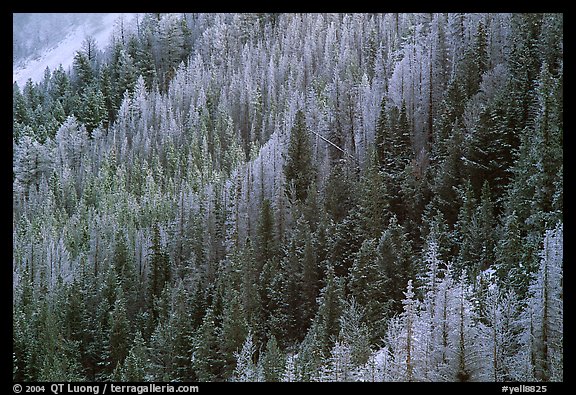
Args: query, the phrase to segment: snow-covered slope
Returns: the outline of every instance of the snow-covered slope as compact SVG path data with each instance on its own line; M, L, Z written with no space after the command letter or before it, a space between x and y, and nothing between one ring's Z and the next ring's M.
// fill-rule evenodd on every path
M64 40L60 41L57 45L46 49L39 58L27 61L23 66L13 68L13 80L22 88L29 78L36 82L42 81L46 67L48 67L52 70L56 69L61 63L65 70L72 66L75 52L81 48L81 44L87 36L92 36L96 41L99 48L102 49L107 45L115 25L115 21L123 14L125 23L130 22L135 14L110 13L103 15L98 24L88 23L78 26L70 31Z

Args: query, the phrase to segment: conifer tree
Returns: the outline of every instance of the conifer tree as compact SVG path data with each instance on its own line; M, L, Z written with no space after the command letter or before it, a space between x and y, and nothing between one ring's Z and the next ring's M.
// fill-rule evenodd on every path
M278 382L282 380L284 374L285 364L285 358L277 343L275 336L273 334L268 340L265 351L261 359L263 377L264 381L271 382Z
M524 329L521 338L522 345L527 348L530 354L531 373L537 381L553 381L562 380L563 374L563 269L563 224L558 224L555 229L546 231L544 238L544 244L540 254L540 260L539 269L529 287L529 297L522 319Z
M128 354L124 362L122 370L122 381L129 382L143 382L147 380L148 356L148 349L140 331L137 331Z
M109 339L110 359L110 366L115 367L118 365L122 366L130 348L131 341L130 326L126 313L126 303L122 292L120 291L115 303L114 308L111 314Z
M305 201L308 193L308 188L315 177L315 171L313 165L312 148L304 114L302 110L297 110L295 118L294 125L291 131L286 160L284 167L284 172L288 186L294 188L293 192L288 193L289 197L292 202L301 201Z
M212 309L208 309L201 325L198 329L193 346L192 365L200 381L215 381L219 379L221 370L223 365L219 347L219 343L217 335L217 330L214 313Z

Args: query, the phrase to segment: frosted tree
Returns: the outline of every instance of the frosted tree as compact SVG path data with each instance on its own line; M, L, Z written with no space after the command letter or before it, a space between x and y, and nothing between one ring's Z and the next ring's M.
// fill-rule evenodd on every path
M449 335L449 351L450 359L448 363L445 377L451 381L475 381L483 379L480 377L482 358L477 339L477 330L475 326L475 315L473 309L473 300L471 287L466 280L464 275L461 275L459 279L454 285L452 289L452 297L448 303L453 305L453 311L451 332Z
M366 363L371 352L370 347L369 335L368 328L363 321L363 308L357 304L354 298L351 298L350 300L344 303L342 314L340 318L340 330L339 337L341 341L349 346L350 350L350 362L356 366L362 365Z
M14 377L22 379L228 380L239 379L280 381L359 380L371 381L558 380L562 379L562 276L559 231L550 231L543 244L543 232L562 218L563 47L562 14L256 14L154 14L138 15L134 25L121 20L110 43L99 51L89 39L70 69L45 70L43 81L13 85L13 187ZM143 331L132 342L134 327Z
M52 173L54 159L49 144L41 144L34 139L28 136L23 136L19 142L14 144L13 169L15 181L15 190L27 193L28 187L32 184L38 189L42 175L48 176Z
M416 355L415 350L417 345L416 330L418 323L419 302L415 297L412 280L409 280L406 290L404 293L405 297L402 301L403 311L400 315L393 318L388 322L388 329L386 335L386 343L389 348L392 355L392 375L394 381L405 381L409 382L418 380L415 373L416 359Z
M429 380L434 381L438 379L437 373L441 358L440 346L442 342L442 331L445 327L440 318L449 311L442 304L442 297L441 290L447 291L443 282L445 279L445 263L439 258L439 246L436 239L438 236L436 231L432 230L428 237L424 254L424 259L426 270L419 280L422 284L420 291L423 295L422 309L420 317L420 321L421 325L418 329L420 338L421 379L425 381Z
M287 382L293 382L297 381L296 370L296 360L298 359L298 355L289 354L286 358L286 362L285 366L286 366L284 373L282 377L282 381Z
M330 355L327 359L327 363L323 367L320 380L323 381L329 381L342 382L355 381L355 374L351 359L351 347L346 343L341 341L337 341L331 351Z
M235 353L236 361L236 366L233 373L234 381L249 382L260 381L259 372L257 366L254 362L254 356L256 349L253 340L252 332L249 332L240 352Z
M70 116L58 130L55 137L55 141L57 146L56 163L60 169L64 169L69 168L75 176L76 184L79 188L82 177L80 170L83 164L83 159L88 147L88 134L84 125L79 125L77 120L74 116Z
M358 368L358 372L357 377L359 381L370 382L386 382L394 380L390 375L391 355L388 347L384 346L384 347L373 352L369 357L366 363Z
M481 307L482 316L478 323L479 341L483 358L482 371L480 378L484 381L511 381L517 378L516 362L514 357L519 350L518 337L520 330L519 322L520 304L516 295L513 291L502 291L492 279Z
M555 229L545 231L543 250L541 250L539 268L529 287L529 297L526 308L522 315L521 320L524 330L521 335L521 343L529 352L529 370L525 379L529 379L533 376L537 381L562 381L563 377L563 226L560 222Z

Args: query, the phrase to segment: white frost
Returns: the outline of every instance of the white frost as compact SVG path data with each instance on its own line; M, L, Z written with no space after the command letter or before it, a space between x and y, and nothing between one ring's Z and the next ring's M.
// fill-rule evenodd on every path
M70 31L64 40L60 41L55 47L47 48L39 58L26 62L24 66L13 69L13 80L22 88L28 79L32 79L35 82L39 82L43 79L46 66L52 71L62 65L65 71L71 67L75 53L81 48L82 43L87 36L92 36L97 43L98 48L102 49L107 45L114 28L115 22L122 14L120 13L109 13L101 19L101 22L97 25L89 23L81 25ZM124 14L125 22L129 22L135 14Z

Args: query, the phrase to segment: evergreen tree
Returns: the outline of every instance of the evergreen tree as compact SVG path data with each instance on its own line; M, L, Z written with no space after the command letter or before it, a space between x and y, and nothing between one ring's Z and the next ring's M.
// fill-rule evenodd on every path
M140 331L137 331L128 354L124 362L122 373L122 381L129 382L143 382L147 380L148 354L148 349Z
M308 323L312 322L316 312L317 307L316 303L320 288L320 276L315 249L310 230L306 226L305 233L305 240L303 250L301 257L302 261L302 283L301 287L302 291L301 320L302 320L303 328L308 328Z
M457 192L456 188L460 185L464 176L461 162L463 137L462 130L460 124L456 123L452 129L449 136L445 142L438 142L437 145L446 145L446 155L438 165L439 167L436 173L433 189L434 194L433 199L437 206L442 212L449 225L452 226L456 223L458 213L458 209L454 202L457 201Z
M378 244L375 239L368 239L363 242L362 246L357 254L350 272L349 283L350 292L358 303L365 308L364 316L370 330L370 340L374 343L383 338L386 318L389 316L392 300L387 297L387 291L391 286L383 268L379 264L384 263L378 257L377 248Z
M170 281L171 274L169 258L162 248L160 237L160 230L159 226L155 226L153 230L152 244L150 248L150 260L149 283L148 287L149 291L148 301L149 305L149 309L152 313L155 321L158 317L158 312L154 306L155 299L159 298L164 288L166 283Z
M339 321L342 313L344 293L342 281L334 275L333 269L330 266L327 273L326 285L321 291L318 310L313 325L315 328L317 339L320 349L324 356L328 356L330 351L334 344L340 331Z
M195 372L193 371L191 366L193 334L190 309L189 296L183 282L179 281L176 285L173 294L170 322L172 334L172 340L170 346L173 350L172 355L172 367L170 377L176 380L183 381L189 381L196 380Z
M304 114L302 110L297 110L295 118L294 125L291 131L284 171L288 187L293 189L288 192L289 199L293 202L300 201L305 201L308 193L308 188L315 177L315 173L313 165L312 148Z
M354 298L345 302L340 320L340 327L339 340L350 348L350 363L357 367L363 365L367 362L371 352L369 334L368 328L363 321L363 310L356 302Z
M524 256L521 231L521 227L515 211L505 217L501 232L501 236L498 241L496 248L496 263L495 268L499 279L499 283L503 288L519 290L522 284L528 284L526 270L526 268L523 269ZM525 287L523 294L525 293L527 287Z
M376 127L374 144L376 145L374 150L376 161L379 170L384 170L384 168L391 164L389 161L390 157L386 151L386 138L389 132L388 133L389 126L390 128L388 117L388 111L386 107L387 102L384 96L380 106L380 112Z
M93 81L95 72L92 65L89 57L87 53L83 51L77 51L74 57L73 66L76 78L75 83L76 89L80 91L89 86Z
M238 293L234 290L229 290L228 295L226 299L222 316L222 324L221 331L219 335L220 345L220 351L223 364L221 371L225 378L232 375L236 361L235 353L239 352L248 334L248 327L240 299Z
M100 123L106 120L106 107L105 98L100 89L92 84L87 87L81 96L81 101L78 113L78 120L84 124L90 136L91 136L94 129L100 125Z
M337 163L331 170L330 174L327 179L325 192L326 196L325 201L325 208L326 212L335 223L339 223L347 216L354 205L353 188L351 176L348 168L345 163Z
M258 381L258 375L257 368L253 360L255 351L255 347L253 341L251 333L249 332L243 345L241 350L235 354L237 360L236 367L233 373L234 381L245 382L251 382Z
M539 269L529 287L529 293L530 297L522 317L523 331L521 338L522 345L530 354L530 371L528 377L533 377L539 381L555 381L562 380L563 374L563 269L563 224L558 224L555 229L546 231L544 239L544 245L540 255Z
M358 198L358 209L361 220L361 224L365 239L378 238L383 230L387 219L388 203L383 174L379 169L377 159L379 154L374 149L369 157L369 160L366 172L360 181L360 185L359 190L363 191Z
M282 380L284 374L285 364L285 358L277 343L275 336L273 334L269 339L266 345L266 349L261 359L263 377L264 381L271 382L278 382Z
M509 381L514 380L516 372L516 362L514 358L520 347L518 342L520 305L516 294L512 291L502 292L497 285L491 284L482 307L482 320L479 324L479 340L482 345L482 352L484 363L484 374L483 381Z
M109 338L110 360L110 366L115 368L118 365L122 366L126 357L128 354L132 340L130 333L130 324L127 318L126 311L126 306L123 294L121 291L115 302L114 309L111 314Z
M259 222L257 226L257 232L256 255L258 264L261 270L262 265L278 253L276 239L274 232L275 227L274 222L274 215L272 209L270 200L265 199L262 203L261 213Z
M223 364L219 349L219 341L217 335L217 330L214 313L212 309L208 309L201 325L198 329L193 345L192 364L200 381L216 381L221 377L220 374Z
M415 271L411 260L412 252L412 247L402 226L401 226L393 216L388 226L378 241L377 250L377 265L383 272L386 279L385 298L391 301L391 313L400 311L401 291L400 285L407 284L409 278L413 278Z

